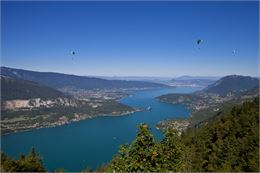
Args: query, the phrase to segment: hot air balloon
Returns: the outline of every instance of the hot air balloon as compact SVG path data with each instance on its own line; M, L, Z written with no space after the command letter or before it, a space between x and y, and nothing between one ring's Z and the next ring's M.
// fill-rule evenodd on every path
M202 39L198 39L197 42L198 47L203 41ZM197 48L200 49L200 47Z
M202 43L204 41L202 39L198 39L197 42L198 45Z
M70 52L72 60L74 60L74 57L76 53L74 52L76 51L72 51Z

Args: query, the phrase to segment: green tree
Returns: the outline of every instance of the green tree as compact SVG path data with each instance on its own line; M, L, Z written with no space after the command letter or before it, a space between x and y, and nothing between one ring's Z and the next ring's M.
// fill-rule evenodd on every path
M183 146L177 136L176 132L172 131L168 131L166 132L164 140L160 142L156 142L153 136L150 131L150 128L145 124L141 124L139 127L139 131L136 138L131 145L127 146L128 145L123 145L120 147L119 154L114 157L113 159L106 167L103 171L120 172L124 171L125 172L156 172L173 171L177 171L181 170L182 166Z
M165 134L165 137L161 143L159 152L161 156L159 158L159 163L156 164L159 165L160 165L160 172L172 171L176 172L182 170L183 168L184 147L185 146L181 143L180 138L178 135L178 132L172 129L168 129Z
M1 172L16 172L18 166L16 162L7 156L2 152L1 153Z
M2 152L1 155L1 169L2 169L6 172L44 172L46 171L43 165L41 157L36 153L34 148L32 148L32 149L27 156L21 155L19 159L18 160L14 160L8 157Z

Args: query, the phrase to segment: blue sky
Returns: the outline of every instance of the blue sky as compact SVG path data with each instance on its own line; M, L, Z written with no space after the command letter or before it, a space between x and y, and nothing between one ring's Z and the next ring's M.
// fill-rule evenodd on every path
M220 76L235 74L258 76L259 62L258 38L259 28L259 2L255 1L245 2L227 2L221 1L215 2L108 2L46 2L1 2L2 36L2 66L42 71L50 71L81 75L132 76L157 76L172 77L184 75L205 76ZM196 43L197 39L204 39L203 43L199 47ZM72 56L70 51L75 51L76 55ZM235 55L231 52L236 49Z

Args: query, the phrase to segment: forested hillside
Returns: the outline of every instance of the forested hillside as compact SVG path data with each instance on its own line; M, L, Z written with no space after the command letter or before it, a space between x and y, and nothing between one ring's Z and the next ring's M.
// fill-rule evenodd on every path
M256 78L255 78L248 76L234 75L230 75L222 78L214 83L203 89L203 92L217 94L221 96L225 96L230 93L239 92L252 89L258 86L259 86L259 80Z
M2 76L0 77L1 81L1 95L2 101L5 100L22 99L41 98L46 98L50 99L60 97L67 97L66 95L61 92L56 90L52 88L47 87L34 82L23 80L7 77Z
M186 131L182 137L182 143L186 146L184 159L185 167L185 171L212 171L219 172L217 171L234 172L259 172L259 96L252 102L246 102L241 106L233 107L231 111L223 113L207 124L199 128L193 128Z
M165 137L161 142L156 142L151 134L147 125L141 125L137 137L130 146L122 146L119 152L108 165L103 167L98 171L123 171L132 172L141 171L146 172L150 171L163 172L167 172L171 171L176 172L180 171L197 172L221 171L232 172L259 172L259 98L257 98L252 102L247 102L240 106L233 107L231 111L222 115L203 126L199 128L192 128L188 130L180 137L170 130L166 133Z

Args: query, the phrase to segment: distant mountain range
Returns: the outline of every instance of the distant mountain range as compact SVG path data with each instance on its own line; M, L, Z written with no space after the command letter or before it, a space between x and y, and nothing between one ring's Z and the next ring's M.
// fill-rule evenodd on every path
M215 81L221 78L221 76L193 76L183 75L185 76L181 76L173 79L174 80L210 80Z
M202 78L175 78L177 79L172 79L169 83L170 85L177 86L182 86L199 87L205 87L215 82L217 80Z
M167 85L157 83L141 81L136 81L114 80L110 80L102 79L94 77L80 76L66 74L49 72L40 72L18 69L11 68L5 67L1 67L1 75L3 76L15 78L25 80L33 81L43 85L47 86L58 89L56 88L74 87L80 89L101 89L124 88L141 88L160 87L164 87Z
M171 80L171 78L169 77L161 77L145 76L93 76L95 77L103 79L112 80L119 80L136 81L143 81L150 82L161 83Z
M250 85L255 86L256 82L257 84L257 78L259 81L259 77L254 77L235 75L231 75L223 78L216 76L183 76L175 78L166 83L169 85L174 86L186 86L208 88L204 90L206 93L206 90L211 93L217 93L221 95L226 94L226 89L228 93L229 92L228 88L236 90L245 89L250 88ZM211 88L213 87L219 83L221 83L222 79L224 82L222 86L218 86L219 89L215 89ZM240 78L235 81L235 77ZM220 93L220 90L222 90L223 93ZM228 85L228 87L224 86L223 85ZM237 80L238 83L236 83ZM233 85L235 85L234 86L230 86ZM223 88L219 88L222 87L223 86Z
M259 80L256 78L251 77L249 76L231 75L222 78L214 83L210 85L201 91L203 92L217 94L221 96L224 96L230 93L241 92L248 90L255 89L253 88L259 87Z
M174 78L168 81L167 84L172 86L176 86L191 87L200 87L204 88L213 83L221 77L216 77L200 76L182 76L180 77Z

